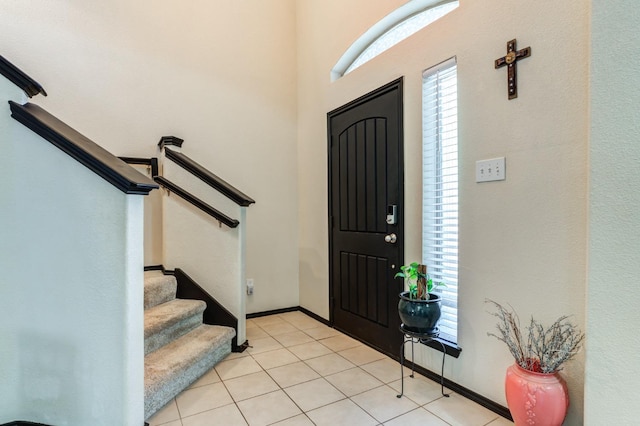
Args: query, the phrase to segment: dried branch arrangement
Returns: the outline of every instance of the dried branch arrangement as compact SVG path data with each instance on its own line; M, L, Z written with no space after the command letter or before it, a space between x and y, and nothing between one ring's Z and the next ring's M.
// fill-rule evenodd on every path
M546 328L532 317L527 328L527 335L523 338L518 315L493 300L486 300L487 303L494 305L497 311L490 314L499 319L496 327L500 334L488 333L488 336L492 336L505 343L520 367L538 373L553 373L561 370L564 363L573 358L580 349L584 340L585 336L577 327L568 320L569 316L562 316L553 323L550 327Z

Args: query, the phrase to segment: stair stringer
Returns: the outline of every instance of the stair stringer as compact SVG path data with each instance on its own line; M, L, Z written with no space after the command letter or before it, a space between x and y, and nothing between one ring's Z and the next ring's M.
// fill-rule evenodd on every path
M183 299L192 299L204 301L207 306L203 314L203 323L213 325L222 325L233 328L237 333L232 342L232 352L242 352L246 347L246 341L238 343L238 319L228 310L181 269L178 268L173 271L169 271L176 277L177 283L177 290L176 297Z

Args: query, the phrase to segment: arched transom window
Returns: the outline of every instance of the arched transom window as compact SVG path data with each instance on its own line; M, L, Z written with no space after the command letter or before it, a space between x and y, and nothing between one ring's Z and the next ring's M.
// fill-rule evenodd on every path
M459 4L459 0L412 0L385 17L373 26L351 45L333 68L331 75L333 81L352 71L413 34L457 8Z

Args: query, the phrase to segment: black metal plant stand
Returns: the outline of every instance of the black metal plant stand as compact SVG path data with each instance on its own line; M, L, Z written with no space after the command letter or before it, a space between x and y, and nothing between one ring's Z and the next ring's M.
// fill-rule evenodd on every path
M404 376L403 372L405 358L404 353L405 346L407 342L411 342L411 355L412 369L410 377L414 378L414 343L426 343L432 341L439 343L442 347L443 356L442 359L441 375L440 376L441 392L444 397L449 397L450 395L444 393L444 367L446 352L445 344L435 338L440 334L437 330L435 333L418 333L407 330L403 324L401 324L400 329L404 336L404 340L400 348L401 386L401 392L397 396L397 398L401 398L404 393Z

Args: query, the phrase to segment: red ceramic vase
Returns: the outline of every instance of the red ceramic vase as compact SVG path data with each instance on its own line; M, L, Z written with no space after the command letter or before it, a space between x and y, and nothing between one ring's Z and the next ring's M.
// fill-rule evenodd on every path
M522 368L515 363L508 368L506 373L505 388L507 404L516 426L527 426L531 425L542 426L559 426L563 423L569 404L568 391L565 381L556 373L536 373Z

